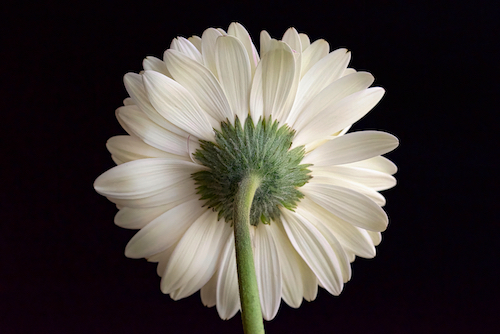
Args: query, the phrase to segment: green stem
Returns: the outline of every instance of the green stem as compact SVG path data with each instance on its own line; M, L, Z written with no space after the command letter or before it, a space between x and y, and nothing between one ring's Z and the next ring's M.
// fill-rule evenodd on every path
M260 334L264 333L264 329L258 288L253 258L253 254L249 229L250 223L250 211L255 193L261 182L261 178L253 173L249 173L240 183L235 199L234 220L234 227L236 258L241 308L241 314L244 332L246 334Z

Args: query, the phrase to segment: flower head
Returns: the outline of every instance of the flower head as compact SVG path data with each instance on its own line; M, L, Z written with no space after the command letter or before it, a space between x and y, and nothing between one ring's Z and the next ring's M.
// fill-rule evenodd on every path
M299 307L303 300L315 300L318 285L337 296L351 276L350 263L357 257L372 258L388 222L382 207L386 199L378 192L395 186L395 165L381 155L393 150L399 143L393 135L377 131L347 132L351 125L372 109L384 95L383 88L371 87L373 75L348 68L350 54L345 48L329 52L329 44L322 39L311 43L308 36L289 28L280 41L271 38L264 30L261 34L259 54L243 26L234 22L227 30L208 28L201 37L175 38L162 60L149 56L143 61L144 72L125 74L124 82L130 96L116 112L118 120L129 135L112 137L106 144L117 166L98 177L94 184L96 191L119 206L114 222L121 227L141 230L128 243L124 254L132 258L145 258L158 264L162 292L178 300L201 290L202 303L216 307L222 319L231 318L240 309L232 221L236 188L247 173L257 174L261 181L252 203L250 216L253 249L263 317L269 320L275 316L282 298L290 307Z

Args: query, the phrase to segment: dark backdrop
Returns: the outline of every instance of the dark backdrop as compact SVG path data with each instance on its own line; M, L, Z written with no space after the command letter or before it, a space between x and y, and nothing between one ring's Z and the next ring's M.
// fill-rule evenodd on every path
M117 208L93 191L92 184L97 176L114 165L104 145L109 137L123 133L113 113L127 95L121 79L127 71L140 72L142 59L148 55L161 56L173 37L199 35L208 27L227 27L231 21L240 21L257 41L262 28L278 39L290 25L314 39L325 38L333 48L346 47L352 51L352 67L373 72L377 84L387 90L384 100L367 116L355 125L355 129L384 129L399 136L402 145L388 156L399 166L398 187L385 192L390 223L374 260L357 259L353 265L353 277L338 298L321 289L316 300L293 310L283 303L275 320L266 323L267 333L489 333L498 328L499 301L498 272L498 201L498 124L494 116L498 113L499 67L499 12L490 1L439 1L435 3L394 1L301 2L285 1L196 2L167 0L152 2L84 1L76 2L3 3L1 43L2 143L0 322L1 333L241 333L240 314L228 321L220 320L215 309L203 307L198 293L177 303L161 293L154 263L124 258L124 247L135 232L116 227L112 221Z

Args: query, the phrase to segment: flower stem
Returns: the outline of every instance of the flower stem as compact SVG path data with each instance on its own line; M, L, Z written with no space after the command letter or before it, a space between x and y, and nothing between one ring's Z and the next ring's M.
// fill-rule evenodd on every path
M235 199L234 222L235 247L238 279L241 307L241 314L244 332L246 334L259 334L264 333L264 329L258 288L253 257L252 247L249 228L250 224L250 211L255 193L261 182L261 178L254 173L249 173L240 183Z

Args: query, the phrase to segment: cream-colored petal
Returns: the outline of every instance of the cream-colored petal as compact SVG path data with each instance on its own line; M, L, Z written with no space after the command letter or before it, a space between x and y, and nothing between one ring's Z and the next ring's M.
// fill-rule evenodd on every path
M212 141L215 139L214 132L211 125L210 116L205 113L188 90L175 81L165 76L153 71L146 71L144 74L144 80L149 99L158 112L169 121L185 131L201 139Z
M302 79L306 73L320 60L327 56L329 53L329 43L322 39L320 39L315 41L308 47L303 51L302 64L301 75Z
M381 99L384 93L382 88L377 87L371 88L352 94L319 113L317 117L313 119L299 132L294 140L293 147L310 144L317 140L325 138L332 134L337 132L354 123L369 112ZM342 135L340 138L346 137Z
M200 200L196 199L181 204L167 211L152 221L138 232L134 236L128 243L125 250L125 256L132 258L144 258L163 251L179 241L180 239L193 222L199 218L207 209L202 207L203 203Z
M300 189L303 193L316 203L340 218L358 227L369 230L380 232L386 229L388 222L387 216L381 207L372 200L365 196L357 192L347 188L324 184L308 183Z
M167 67L175 80L190 92L196 100L202 109L219 122L225 121L228 117L230 120L233 116L226 97L218 81L210 70L203 65L193 60L179 52L172 50L165 51L165 60Z
M200 295L203 305L207 307L212 307L216 305L216 295L217 287L218 273L216 270L216 272L206 284L202 287L200 291Z
M361 168L368 169L378 171L392 175L394 175L397 171L397 166L393 162L386 158L381 156L378 156L371 158L360 161L344 164L342 166L351 167Z
M236 262L235 252L234 235L231 234L221 256L220 266L218 274L216 297L217 302L216 306L219 316L224 320L230 319L237 313L240 308L239 286L238 285Z
M283 210L282 222L286 232L292 244L297 251L315 274L323 287L329 292L334 295L339 295L343 287L343 282L340 265L334 252L328 242L320 232L308 221L300 215L291 211Z
M144 227L156 218L174 207L188 201L182 200L164 205L148 208L140 208L122 207L119 211L115 216L114 221L116 225L123 228L132 229L140 229Z
M202 52L202 39L198 36L192 35L194 36L189 37L188 40L191 44L193 44L200 53Z
M251 38L247 30L239 23L234 22L230 24L228 30L228 34L237 37L243 44L247 52L250 63L252 75L254 73L257 65L259 61L259 57L252 42Z
M242 43L237 38L230 36L225 36L217 39L215 50L215 57L217 72L219 75L219 80L228 99L233 114L239 117L242 123L247 118L249 111L249 101L251 78L251 72L249 59ZM231 123L235 120L230 119Z
M377 191L382 191L394 187L396 184L396 179L392 176L386 173L381 172L368 169L353 167L348 167L344 166L332 166L316 167L312 166L311 168L316 174L321 173L324 175L332 176L338 179L344 179L348 181L358 183Z
M255 230L255 234L253 239L254 251L254 260L262 312L264 319L269 321L274 318L278 310L281 301L282 281L280 262L274 239L268 226L260 223Z
M143 66L144 70L152 70L161 73L166 76L171 77L171 76L163 60L157 58L152 56L147 56L143 61Z
M216 29L212 28L208 28L203 32L202 39L202 54L204 65L213 73L215 77L218 77L218 72L216 66L215 55L215 51L216 43L218 36L219 38L223 34Z
M301 33L299 33L299 36L301 43L302 50L300 51L303 51L311 45L310 40L307 34Z
M130 134L138 138L145 143L155 148L175 155L179 155L184 157L188 157L188 152L187 150L190 139L173 133L151 121L144 113L132 106L125 106L117 109L116 116L123 128ZM198 143L194 141L191 141L190 145L198 147Z
M336 80L330 84L321 91L312 99L308 103L303 105L303 109L299 113L292 127L298 132L300 132L302 128L317 116L322 111L329 107L333 106L342 99L352 94L368 88L373 83L374 79L370 73L364 72L359 72Z
M145 88L143 81L143 76L139 74L133 73L127 73L124 77L124 83L128 93L130 95L134 102L147 116L149 118L154 122L164 128L176 134L187 138L189 134L183 130L169 122L169 121L159 114L150 102L147 94Z
M293 124L302 111L302 109L324 89L333 82L341 77L350 59L350 53L345 49L339 49L332 52L328 55L317 62L304 76L300 81L297 92L296 99L287 122L289 124Z
M163 158L153 158L133 161L117 166L100 175L94 182L94 187L99 194L116 198L130 199L143 198L157 194L172 185L191 178L191 174L202 169L199 165L190 162L173 159Z
M217 213L208 209L204 214L195 221L184 234L172 255L166 268L165 273L161 281L161 289L163 293L173 293L179 289L192 290L197 287L199 289L210 279L215 272L219 257L224 247L227 243L228 237L232 232L232 228L222 220L217 222ZM203 278L203 281L198 281L197 276Z
M184 54L190 58L200 63L200 64L203 63L203 59L201 54L197 47L193 45L190 41L183 37L178 37L174 39L173 39L169 49L173 50L178 51Z
M155 148L145 143L141 140L135 137L123 135L112 137L107 141L106 146L109 152L123 163L135 160L147 158L169 158L188 161L189 158L185 155L183 156L170 153Z
M270 50L271 46L271 37L267 31L263 30L260 35L260 54L261 58Z
M359 131L350 133L333 139L309 153L303 158L303 163L313 163L315 167L324 166L329 166L345 164L372 158L391 151L398 146L398 139L394 136L385 132L375 131Z
M282 41L288 44L294 53L300 54L302 51L301 39L296 29L292 27L291 27L287 29L282 38Z
M366 236L362 233L360 229L334 215L322 207L315 203L306 196L306 197L301 200L300 205L302 207L308 212L313 214L332 232L342 245L346 251L350 251L352 253L365 258L373 258L375 255L375 249L372 242L366 238Z

